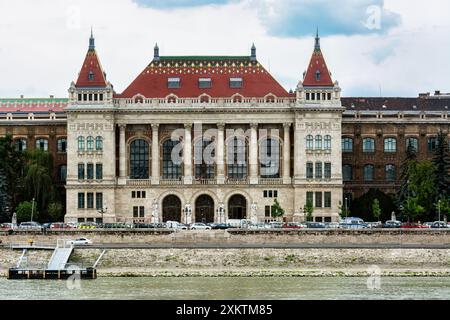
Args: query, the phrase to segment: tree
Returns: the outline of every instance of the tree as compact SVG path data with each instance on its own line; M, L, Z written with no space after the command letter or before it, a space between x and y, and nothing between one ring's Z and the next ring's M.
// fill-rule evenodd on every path
M417 221L420 216L426 211L424 207L419 204L419 202L418 198L414 197L408 199L405 203L403 207L403 213L408 217L408 221Z
M450 214L450 198L440 198L442 199L438 199L438 200L435 204L436 211L441 213L441 219L443 215L448 217Z
M436 167L436 173L435 178L436 178L435 182L437 187L437 193L438 197L446 198L449 196L450 180L450 156L449 147L446 135L441 130L437 138L437 145L435 150L433 159L433 163Z
M283 216L285 212L285 211L281 206L278 200L276 199L274 199L274 204L272 205L271 214L273 218L279 218Z
M19 198L21 194L23 165L24 158L22 152L17 151L15 147L14 142L11 135L7 135L6 137L1 137L0 140L0 219L4 220L8 220L11 218L5 216L5 208L10 207L13 213L12 207L13 209L19 201Z
M341 201L339 201L339 205L338 208L340 217L343 219L349 216L350 212L349 208L347 206L343 206Z
M411 196L410 193L409 183L413 170L417 163L417 150L410 144L409 144L406 151L406 156L402 164L402 171L400 179L401 183L400 189L397 194L397 206L399 207L404 204L405 201Z
M24 180L25 188L29 199L35 198L37 205L40 209L45 209L50 202L55 198L55 188L51 174L53 165L52 157L50 153L39 150L34 150L26 152L26 160Z
M381 211L380 204L378 199L374 199L372 206L372 213L375 218L379 221L380 221Z
M308 199L305 206L304 207L304 211L306 214L306 220L309 221L313 221L313 214L314 208L313 203L311 199Z
M423 161L417 163L411 167L411 172L409 182L410 197L407 199L414 198L410 203L415 203L424 209L423 213L427 213L429 218L433 217L435 211L434 204L436 200L438 194L436 182L436 167L432 162L428 161ZM409 200L406 200L403 205L403 208L407 206L406 202Z
M385 193L378 189L370 189L370 190L358 198L354 199L351 204L351 211L357 216L361 218L366 221L370 221L373 217L373 210L372 206L376 198L378 200L381 213L380 217L378 219L382 221L389 220L392 212L397 210L394 197L393 195L389 195Z
M33 220L36 220L37 216L36 208L34 207L33 209L33 204L30 202L27 201L19 203L19 204L16 209L17 218L18 222L24 222L29 221L31 220L32 210L33 212Z
M63 207L61 203L57 202L53 202L48 205L47 212L52 221L60 221L63 217Z

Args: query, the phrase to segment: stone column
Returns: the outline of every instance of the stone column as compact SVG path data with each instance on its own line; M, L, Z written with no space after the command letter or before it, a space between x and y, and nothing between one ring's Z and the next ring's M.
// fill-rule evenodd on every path
M119 184L126 184L127 175L126 172L126 124L120 124L119 127L120 131L119 150Z
M159 141L159 124L152 124L152 161L151 170L152 184L157 185L159 184L160 180L160 157L159 152L160 154Z
M298 184L302 178L301 174L302 170L302 166L301 157L302 149L301 151L302 145L302 133L299 125L296 120L294 127L294 180L295 184Z
M283 183L286 184L290 184L292 183L291 176L291 165L290 167L291 161L291 157L290 150L291 152L290 135L290 131L291 123L286 123L283 125L284 129L284 134L283 155Z
M225 134L224 132L225 130L225 124L221 123L219 123L218 125L217 123L218 131L216 145L216 156L217 178L217 183L220 184L224 184L225 182L225 160L224 156L225 142L224 138Z
M184 145L183 150L184 172L184 184L192 184L193 182L192 165L192 133L191 135L192 128L192 124L185 124L185 128Z
M250 135L250 150L249 154L250 180L250 184L258 184L259 181L258 176L258 138L257 134L258 124L256 123L251 123L250 126L251 130Z

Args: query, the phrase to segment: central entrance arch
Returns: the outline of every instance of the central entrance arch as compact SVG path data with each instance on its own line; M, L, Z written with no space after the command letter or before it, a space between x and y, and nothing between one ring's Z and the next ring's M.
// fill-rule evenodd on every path
M228 206L228 218L231 219L246 219L247 213L247 201L245 197L241 195L238 194L233 196L229 199Z
M195 203L195 220L196 222L205 223L213 223L214 221L214 201L211 197L211 196L205 194L198 197Z
M182 211L181 206L181 201L177 196L173 195L167 195L163 200L162 205L163 222L172 221L182 222L181 221L181 215Z

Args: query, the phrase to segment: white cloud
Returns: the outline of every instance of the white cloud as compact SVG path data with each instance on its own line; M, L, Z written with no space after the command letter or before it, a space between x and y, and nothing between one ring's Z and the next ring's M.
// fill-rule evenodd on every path
M307 66L313 47L313 34L316 26L311 26L311 37L293 38L279 38L271 34L254 9L245 2L232 1L227 5L161 10L141 7L131 0L99 0L95 1L81 0L63 1L51 0L32 1L22 0L0 0L0 97L25 96L46 96L52 94L65 97L71 81L76 79L87 49L90 26L94 26L97 49L104 67L117 92L122 92L152 59L154 42L158 42L162 55L238 55L249 54L251 43L256 42L259 59L288 90L295 87ZM339 80L345 95L379 95L380 85L383 94L416 96L418 92L438 89L450 91L448 85L450 46L449 39L450 23L447 16L450 11L450 2L443 0L433 0L423 4L405 0L385 0L385 9L402 15L402 25L382 35L329 36L322 39L322 48L334 78Z

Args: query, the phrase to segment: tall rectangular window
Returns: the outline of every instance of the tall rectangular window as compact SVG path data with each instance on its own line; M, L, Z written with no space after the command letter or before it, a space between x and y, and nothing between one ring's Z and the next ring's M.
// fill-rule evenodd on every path
M84 209L85 207L85 194L83 193L78 193L78 209Z
M89 180L93 180L94 178L94 165L92 163L88 163L90 164L87 164L87 179Z
M430 152L434 152L436 150L438 143L438 141L436 137L431 137L429 138L428 139L428 151Z
M84 180L85 178L85 165L83 164L78 164L78 180Z
M139 207L135 206L133 208L133 216L134 218L138 218L139 216Z
M265 206L265 217L271 217L271 206Z
M315 207L318 208L322 208L322 192L316 192L315 195Z
M313 179L314 175L313 170L314 170L313 168L313 164L312 162L308 162L306 165L306 178L309 179Z
M97 163L96 166L96 179L98 180L102 180L103 178L103 168L102 164Z
M97 210L101 210L103 207L103 193L96 193L96 208Z
M325 163L324 168L324 178L327 179L331 179L331 163Z
M314 201L314 193L312 192L307 192L306 197L307 202L312 202L310 203L314 204L313 199Z
M87 193L87 208L89 209L93 209L94 207L94 194L92 193Z
M143 218L144 216L145 218L145 208L144 206L140 206L139 209L139 217Z
M325 192L324 195L324 207L327 208L331 208L331 192Z
M320 162L316 162L316 165L315 170L316 168L315 174L315 178L318 179L322 179L323 174L322 169L322 163Z

